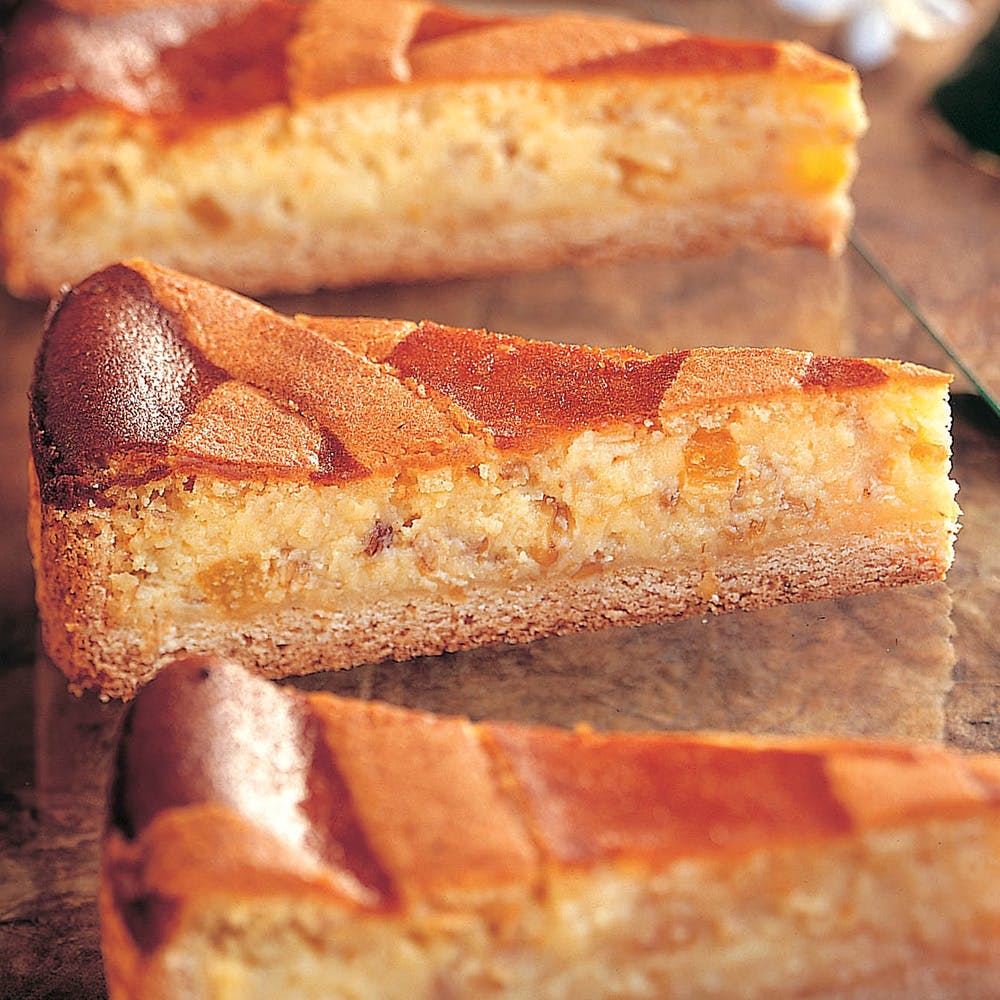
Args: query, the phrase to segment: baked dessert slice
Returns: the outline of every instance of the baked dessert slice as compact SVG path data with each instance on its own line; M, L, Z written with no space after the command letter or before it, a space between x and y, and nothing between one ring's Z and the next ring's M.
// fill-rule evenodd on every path
M471 998L873 998L996 997L1000 982L1000 762L993 756L963 756L937 746L811 738L768 738L725 734L603 733L471 722L372 703L290 692L219 661L191 660L170 666L139 695L125 725L101 878L102 944L111 998Z
M114 13L115 4L27 5L6 40L0 152L0 261L7 286L17 295L47 295L113 261L140 255L246 292L258 293L502 271L620 254L721 252L735 245L812 244L834 252L842 248L851 215L848 193L865 118L855 71L802 45L696 37L663 25L568 13L522 16L475 13L409 0L261 0L255 3L182 4Z
M275 677L612 625L832 596L941 578L949 566L958 511L949 474L948 376L901 362L837 359L778 349L703 349L660 354L562 345L424 323L369 319L287 318L219 287L142 262L110 266L72 289L52 308L38 356L31 403L35 492L31 500L31 534L45 647L75 685L127 698L171 656L182 651L232 655Z

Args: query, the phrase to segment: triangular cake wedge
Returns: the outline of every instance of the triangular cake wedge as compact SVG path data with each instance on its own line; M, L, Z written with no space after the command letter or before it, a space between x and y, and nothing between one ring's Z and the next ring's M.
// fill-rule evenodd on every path
M179 651L232 655L273 675L302 673L584 629L847 594L942 578L950 564L958 510L949 470L948 376L900 362L832 358L785 350L703 349L660 354L553 344L423 322L287 317L203 281L139 262L111 266L67 292L51 311L38 356L31 403L34 466L31 534L45 647L75 685L126 698Z
M320 694L306 696L271 685L230 664L202 659L171 665L138 696L126 723L102 868L102 941L111 998L431 998L684 998L724 1000L993 998L1000 992L1000 759L956 754L939 747L825 738L575 731L467 721Z
M620 254L721 252L738 245L811 244L836 253L843 247L852 212L848 191L856 166L856 141L867 125L855 70L801 44L704 38L661 25L571 13L486 15L408 0L262 0L256 3L180 4L103 15L109 4L78 2L73 13L42 2L28 3L7 34L0 113L0 263L7 286L17 295L47 295L118 259L138 254L250 293L523 269Z

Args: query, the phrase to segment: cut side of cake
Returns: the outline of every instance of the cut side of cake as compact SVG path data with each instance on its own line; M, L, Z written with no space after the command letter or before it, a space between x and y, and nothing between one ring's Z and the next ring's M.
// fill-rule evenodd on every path
M166 668L132 704L120 747L101 877L102 948L111 998L380 998L536 998L540 1000L672 998L912 1000L988 1000L1000 992L1000 760L929 746L827 738L772 738L706 733L600 733L435 716L383 704L290 692L224 662L193 658Z
M37 360L31 403L34 473L30 528L45 648L75 685L127 698L173 654L190 651L233 656L276 677L606 626L834 596L942 578L951 562L958 511L950 467L948 375L900 362L834 358L777 349L699 349L659 354L555 344L422 322L377 319L289 318L216 286L142 262L110 266L69 291L51 309Z
M850 185L866 120L854 69L798 43L743 41L702 37L662 25L564 12L535 16L489 15L405 0L264 0L258 3L184 4L92 15L41 3L25 4L6 40L0 114L0 262L8 288L19 296L49 295L112 262L138 255L253 294L543 267L588 258L643 254L720 253L739 245L809 244L837 253L851 221Z

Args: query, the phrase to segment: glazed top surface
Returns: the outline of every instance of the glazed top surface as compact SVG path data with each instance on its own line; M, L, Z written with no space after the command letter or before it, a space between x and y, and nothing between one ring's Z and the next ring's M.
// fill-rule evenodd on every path
M782 72L821 82L854 82L853 69L802 45L695 37L664 25L568 13L527 16L487 16L414 0L232 0L211 4L186 2L164 6L108 0L65 0L60 3L27 3L12 27L4 49L0 134L9 134L32 122L105 106L158 121L164 134L182 133L196 124L237 116L263 106L322 99L348 89L512 76L582 77L620 73L669 75Z
M100 498L108 486L146 481L174 472L203 472L235 478L265 475L333 484L411 465L474 464L493 454L537 449L578 430L628 424L656 427L664 415L687 407L792 392L844 391L882 384L901 369L891 363L830 358L783 350L703 349L654 355L627 348L612 350L539 342L421 322L281 316L250 300L187 276L139 262L110 267L80 283L52 307L37 362L31 409L35 465L46 502L68 506Z
M345 906L384 911L489 892L529 892L551 875L611 864L636 872L684 858L729 857L790 845L806 847L876 829L1000 810L1000 766L993 758L965 757L939 748L860 740L653 733L600 733L463 720L320 694L307 696L280 688L222 660L200 659L169 665L139 694L124 730L112 803L108 873L135 938L147 942L159 932L148 924L153 907L138 912L124 903L137 892L182 901L216 889L236 896L283 887L335 895Z
M607 349L532 341L479 330L459 330L428 322L283 316L235 293L143 262L114 265L84 280L52 304L36 362L30 407L33 457L44 503L65 508L108 503L107 490L176 475L207 474L235 480L272 478L333 485L406 468L473 467L488 459L537 451L584 429L621 426L658 427L669 416L689 408L785 394L864 391L898 378L947 382L942 374L892 362L832 358L778 349L699 349L652 355L631 348Z

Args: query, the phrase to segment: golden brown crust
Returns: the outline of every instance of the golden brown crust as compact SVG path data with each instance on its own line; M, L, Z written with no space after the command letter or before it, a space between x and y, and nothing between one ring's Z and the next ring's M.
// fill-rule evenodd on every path
M350 796L330 804L331 816L350 810L394 888L394 893L403 906L452 897L479 889L485 879L494 885L530 885L536 853L521 821L495 777L493 765L473 725L424 714L409 717L378 704L356 703L348 712L326 711L324 698L313 706ZM463 817L460 826L453 823L454 816Z
M947 376L886 361L826 358L776 349L701 349L653 356L633 349L610 350L527 341L484 331L459 330L435 324L283 317L233 293L144 262L110 266L67 292L51 311L36 367L31 406L34 461L44 504L67 508L103 499L111 486L201 470L233 478L255 475L329 484L350 481L379 470L476 461L496 449L510 456L584 429L633 424L654 427L687 407L708 401L763 399L778 394L857 391L903 377L945 385Z
M849 67L796 43L746 43L693 37L678 29L614 18L567 14L525 17L477 15L418 0L334 0L186 3L158 9L147 3L73 0L57 5L36 2L14 23L7 46L7 65L0 116L8 133L33 121L104 105L164 120L165 132L175 134L202 120L235 116L269 103L317 100L353 87L391 86L424 81L555 75L785 73L838 83L854 78Z
M71 506L100 499L110 485L161 477L172 469L206 470L236 477L254 473L323 483L348 481L393 463L474 459L479 446L427 402L377 365L244 298L191 278L141 263L114 266L70 289L52 309L36 367L32 412L34 458L44 502Z
M166 131L176 132L205 121L240 115L268 103L286 99L288 88L284 48L300 12L298 3L268 0L262 5L240 2L211 4L191 3L164 7L151 5L109 13L72 12L42 2L27 4L14 21L4 45L4 61L0 95L0 136L13 134L30 123L77 114L96 107L112 107L130 116L147 115L163 120Z
M91 17L104 17L118 15L150 8L163 6L162 0L48 0L50 6L69 13ZM222 8L229 6L246 6L246 0L215 0L210 6ZM172 0L170 6L206 6L205 0Z
M1000 778L994 761L958 755L939 747L830 738L764 738L718 734L593 733L461 720L320 695L279 692L224 661L174 662L137 700L122 742L112 828L106 837L102 878L102 919L105 958L112 976L133 983L196 921L201 908L292 894L356 916L367 912L404 928L413 913L503 912L500 904L545 906L546 890L565 873L588 877L610 872L625 883L644 885L676 862L710 862L735 871L749 858L780 857L792 850L819 857L887 830L898 852L912 831L961 822L1000 823ZM342 859L354 856L360 836L386 880L376 895L345 892ZM315 732L343 781L302 798L300 772L284 763L316 754L316 735L303 736ZM266 818L296 807L312 835L304 842L294 822L288 837ZM275 712L308 722L275 740L266 718ZM179 725L165 751L155 716L164 710ZM328 841L342 835L342 851L329 850L325 861L309 845ZM139 795L149 804L133 816L126 803ZM250 720L236 736L231 723L236 712ZM274 743L269 755L254 749L254 740ZM912 858L912 878L920 882L920 855ZM796 887L769 886L778 897ZM865 865L857 852L843 863ZM178 801L178 788L188 789L187 802ZM335 817L335 829L316 816Z

